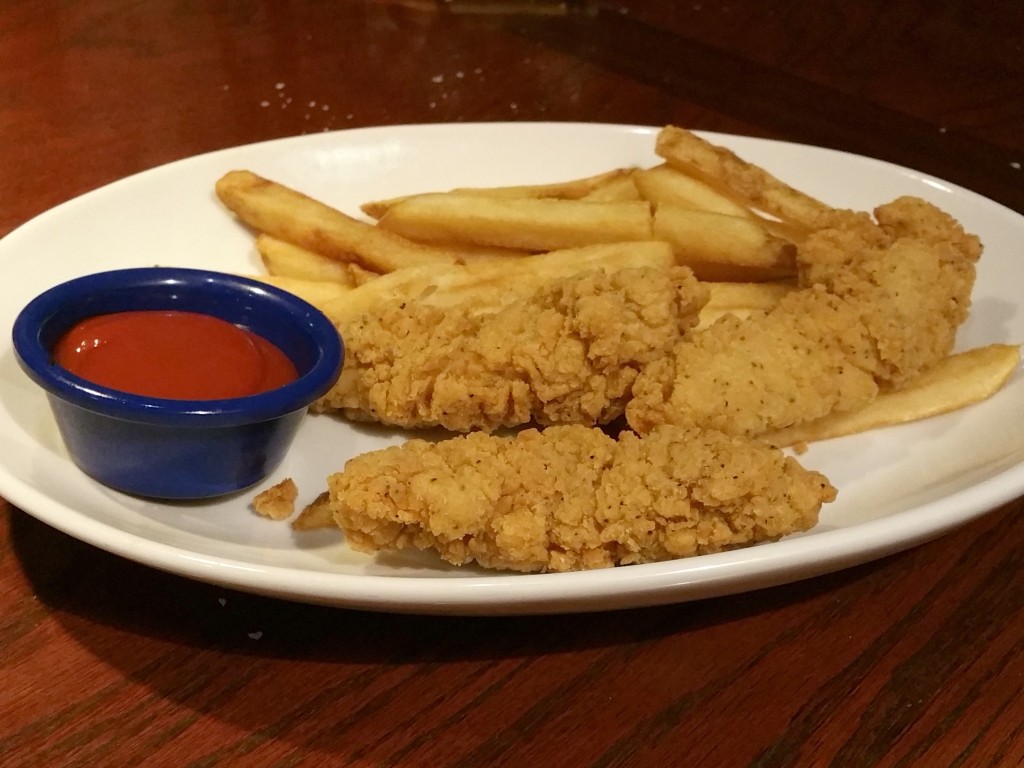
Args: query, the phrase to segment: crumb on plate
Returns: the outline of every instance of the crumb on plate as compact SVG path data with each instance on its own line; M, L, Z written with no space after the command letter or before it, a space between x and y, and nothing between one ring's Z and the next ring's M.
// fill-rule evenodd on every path
M274 520L283 520L291 516L295 510L295 503L298 493L297 486L292 478L285 479L257 494L252 501L252 507L261 516Z

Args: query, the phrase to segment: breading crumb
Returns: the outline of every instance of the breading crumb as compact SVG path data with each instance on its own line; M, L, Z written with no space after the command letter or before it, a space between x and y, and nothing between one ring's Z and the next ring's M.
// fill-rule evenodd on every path
M255 495L252 504L253 509L261 516L274 520L283 520L291 516L295 510L295 504L298 494L297 486L292 478L287 478Z
M307 531L328 528L338 528L329 504L329 493L325 491L303 508L296 519L292 521L291 526L295 531Z

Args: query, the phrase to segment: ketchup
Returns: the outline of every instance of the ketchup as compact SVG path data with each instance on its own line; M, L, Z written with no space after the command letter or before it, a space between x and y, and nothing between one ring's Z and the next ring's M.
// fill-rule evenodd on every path
M97 384L133 394L172 399L204 400L232 398L255 394L279 387L298 378L296 367L279 348L261 336L224 320L205 314L182 311L140 310L94 316L81 321L59 340L54 350L54 361L74 374Z

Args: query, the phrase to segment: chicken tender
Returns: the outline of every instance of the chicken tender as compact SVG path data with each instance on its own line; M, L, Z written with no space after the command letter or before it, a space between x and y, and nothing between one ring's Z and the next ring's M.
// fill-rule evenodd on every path
M904 197L875 209L876 226L869 228L862 220L856 225L846 224L823 229L808 239L800 251L802 284L823 288L857 309L868 347L854 352L854 363L872 374L882 388L898 388L951 353L958 328L968 316L975 276L975 265L982 251L978 237L965 233L959 223L938 208L918 198Z
M441 426L454 431L485 430L529 424L581 423L588 425L605 424L622 415L636 377L646 364L668 354L687 330L695 325L708 292L685 267L591 271L551 282L531 296L515 302L493 314L479 315L471 305L441 308L406 300L395 300L341 330L346 342L346 361L338 383L314 408L321 411L340 411L353 420L369 420L407 428Z
M634 398L626 409L630 427L642 433L664 423L710 427L732 434L752 436L864 405L884 389L897 389L951 353L958 328L967 315L981 243L947 214L920 199L902 198L875 210L875 222L866 214L836 211L799 247L800 289L785 297L773 310L743 319L727 318L682 341L672 355L648 367L634 386Z
M802 468L795 459L764 443L714 432L665 426L642 438L627 431L616 440L599 429L572 425L524 430L512 439L477 432L436 443L418 440L355 457L328 479L330 506L351 547L361 551L414 548L436 550L444 560L459 565L475 562L485 567L526 572L567 571L649 562L705 554L771 540L815 526L821 505L835 498L835 490L822 474Z

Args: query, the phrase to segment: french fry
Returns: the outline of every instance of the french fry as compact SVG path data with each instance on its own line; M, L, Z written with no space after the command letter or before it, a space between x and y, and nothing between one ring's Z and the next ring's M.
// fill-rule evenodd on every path
M358 316L372 311L382 303L397 298L406 298L430 303L436 307L470 303L476 312L494 312L521 296L532 292L551 279L568 276L591 269L618 269L626 267L666 268L676 263L671 248L664 242L644 241L590 246L553 252L504 261L484 261L463 265L443 265L411 268L390 273L351 291L321 308L330 319L341 328Z
M1020 363L1020 349L1016 345L993 344L948 356L918 378L899 390L882 393L864 407L851 412L831 414L811 422L800 424L762 436L766 441L781 447L803 444L909 422L953 411L981 401L993 395L1005 384Z
M722 194L709 185L667 164L662 164L651 168L638 171L635 175L635 183L643 199L654 204L667 204L682 208L700 210L735 216L754 216L749 208L731 197Z
M629 177L633 173L633 168L618 168L585 177L545 184L495 187L464 187L453 189L454 192L510 197L521 197L555 199L581 199L592 193Z
M573 200L514 198L499 198L458 193L439 193L413 197L392 206L380 220L379 227L413 240L424 242L464 243L536 251L547 251L603 243L644 240L651 238L651 217L649 204L639 201L596 202Z
M452 193L497 197L545 199L582 199L607 187L615 187L624 179L628 179L632 172L630 168L621 168L582 178L546 184L490 187L462 187L451 190ZM376 219L381 218L391 206L397 203L419 195L406 195L398 197L364 203L360 208L364 213Z
M775 307L781 299L797 288L794 281L775 281L758 283L712 282L707 283L709 291L709 299L702 309L699 318L699 322L695 330L702 330L723 316L729 314L744 318L757 311L766 312Z
M269 273L308 279L336 280L355 287L381 275L352 262L345 262L319 254L262 233L256 238L256 247ZM441 244L441 248L455 257L458 263L489 259L513 258L530 255L529 251L462 244Z
M426 264L457 263L458 257L444 250L412 242L400 236L349 216L321 202L283 185L260 177L250 171L231 171L216 182L216 193L226 207L253 229L343 262L354 262L369 270L383 273L404 267Z
M633 173L624 174L593 190L579 199L587 201L639 201L643 199L635 182Z
M754 219L762 225L766 231L775 236L798 245L811 233L811 229L802 225L761 215L754 212Z
M652 233L655 238L664 240L671 244L678 262L691 267L700 280L740 282L772 280L793 275L796 268L796 249L793 244L769 233L760 223L746 216L737 216L687 209L663 204L657 206L654 213Z
M532 255L533 252L520 249L486 246L462 243L440 243L435 245L457 256L459 263L469 264L480 261L515 259L526 256Z
M310 280L288 276L272 275L256 275L252 278L281 289L299 297L318 308L322 308L333 300L341 298L354 289L354 286L330 280Z
M256 237L256 248L269 275L307 280L329 281L352 287L379 276L354 263L347 263L330 258L262 233Z
M684 129L667 125L658 134L655 150L669 165L714 187L720 191L724 188L744 201L748 206L792 224L813 228L822 215L833 210L830 206L786 184L765 170L742 159L725 147L712 144Z

